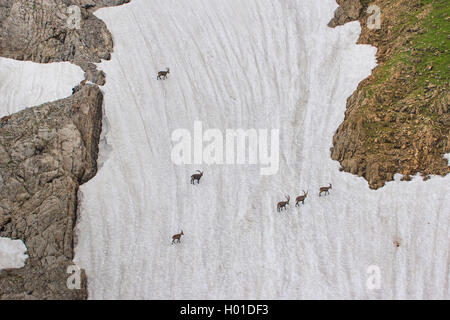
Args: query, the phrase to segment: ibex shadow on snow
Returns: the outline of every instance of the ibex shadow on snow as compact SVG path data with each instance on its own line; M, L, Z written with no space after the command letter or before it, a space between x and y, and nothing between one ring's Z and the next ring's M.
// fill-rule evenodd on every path
M278 203L277 206L277 211L280 212L281 212L283 208L286 210L287 210L286 205L289 205L290 197L289 195L285 195L285 196L287 200L288 201L283 201Z
M198 170L196 171L200 173L194 174L191 176L191 184L195 184L195 182L196 180L198 185L200 182L201 177L202 179L203 173L203 172Z
M332 184L330 183L328 187L322 187L320 188L319 197L320 197L322 193L329 194L329 190L332 189Z
M157 80L162 80L167 79L167 75L170 73L170 69L168 67L166 71L159 71L157 76Z
M182 233L176 234L172 237L172 244L176 243L175 242L176 240L178 244L179 243L181 242L181 236L184 235L183 230L180 232Z
M303 195L299 196L296 198L296 202L295 207L299 206L300 201L303 205L306 198L307 198L308 192L309 191L305 192L303 189Z

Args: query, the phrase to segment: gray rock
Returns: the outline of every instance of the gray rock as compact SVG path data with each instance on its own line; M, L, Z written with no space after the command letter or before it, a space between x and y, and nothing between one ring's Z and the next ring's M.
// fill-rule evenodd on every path
M23 240L28 249L29 258L24 268L0 271L0 299L87 299L87 279L85 273L81 272L81 290L71 290L67 287L68 267L73 265L73 229L76 223L77 205L77 193L79 186L93 177L97 171L98 146L102 129L102 113L103 95L97 85L86 85L86 81L101 85L105 84L105 74L97 69L94 63L110 58L113 48L112 38L104 23L91 13L98 8L124 4L131 0L0 0L0 56L41 63L69 61L81 67L85 72L85 80L74 89L71 97L25 110L0 120L0 236ZM67 27L67 8L72 5L80 6L81 18L80 30Z
M91 12L101 7L126 4L131 0L102 0L98 1L88 0L0 0L0 56L15 59L43 63L69 61L79 65L86 73L87 80L100 85L105 84L105 78L103 72L97 70L93 63L99 63L103 59L109 60L113 51L113 42L112 37L105 24ZM69 7L75 5L79 7L80 25L75 24L73 17L79 17L76 13L69 11Z
M0 271L0 299L26 298L47 299L83 299L87 297L86 279L83 275L82 290L69 290L66 285L68 276L67 267L72 264L73 252L73 228L76 220L77 204L77 192L80 185L93 177L97 170L98 145L101 133L103 94L96 85L85 85L71 97L30 109L14 114L5 126L0 129L0 149L3 158L12 160L12 162L1 161L0 166L0 180L2 184L2 191L0 195L0 236L23 240L28 249L29 258L24 268Z

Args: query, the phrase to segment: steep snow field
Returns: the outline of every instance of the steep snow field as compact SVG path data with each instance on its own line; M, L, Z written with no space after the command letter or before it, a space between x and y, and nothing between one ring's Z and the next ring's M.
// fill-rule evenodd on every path
M20 240L12 240L8 238L0 237L0 270L5 269L18 268L22 268L25 264L25 262L28 257L25 253L26 253L27 249L23 242Z
M80 218L77 229L76 263L87 270L90 298L214 299L384 298L449 298L449 178L434 177L425 183L417 177L411 182L391 182L378 191L369 190L366 180L339 171L339 163L332 161L329 154L333 134L343 119L347 98L376 65L374 47L355 45L361 29L357 22L334 29L326 27L337 6L334 0L133 0L129 5L99 10L96 14L106 22L115 39L114 59L99 66L108 74L105 105L107 132L102 145L103 165L97 176L81 188ZM180 128L192 131L195 120L202 121L204 128L233 129L280 129L280 171L274 176L261 176L256 165L174 165L171 160L171 132ZM379 266L382 288L373 290L366 286L368 267ZM292 202L302 189L310 190L306 204L297 210ZM188 178L197 168L206 171L201 184L193 188ZM284 199L286 193L293 199L287 212L276 213L276 203ZM156 81L156 71L172 68L167 81ZM182 229L185 235L180 245L171 245L171 236ZM329 196L318 197L318 187L333 183Z
M61 63L41 64L30 62L17 61L12 59L0 58L0 117L17 112L28 107L36 106L44 103L68 97L72 94L72 88L84 79L84 73L79 67L69 63Z

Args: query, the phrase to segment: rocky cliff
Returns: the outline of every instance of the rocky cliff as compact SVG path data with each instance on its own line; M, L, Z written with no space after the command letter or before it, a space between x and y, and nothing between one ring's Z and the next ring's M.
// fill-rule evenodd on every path
M408 180L411 175L420 174L426 179L431 175L447 175L450 169L443 155L450 152L449 76L448 59L450 42L448 37L449 31L450 8L446 0L398 0L394 1L380 0L338 0L340 6L329 26L333 27L358 19L363 27L359 43L372 45L378 48L377 58L378 66L369 78L360 83L357 89L348 100L344 123L340 125L333 139L332 158L340 162L343 170L363 177L369 182L369 186L375 189L381 187L397 173L403 174L403 179ZM369 29L367 23L372 24L375 11L367 12L369 5L378 5L381 15L381 28Z
M101 131L103 95L97 86L86 85L69 98L49 103L14 114L5 122L0 130L0 178L2 182L0 186L0 236L16 239L22 239L28 249L29 258L25 267L21 269L5 270L0 273L0 298L44 298L48 299L71 298L79 299L86 298L86 278L82 282L82 290L69 290L66 285L68 266L73 264L73 230L77 213L77 193L79 185L87 181L95 175L97 170L96 162Z
M104 23L92 14L95 9L106 6L119 5L131 0L0 0L0 56L41 63L69 61L80 66L85 72L85 81L74 88L74 93L71 97L28 109L1 119L0 136L0 236L23 240L28 249L29 258L24 268L0 271L0 299L87 299L87 277L82 273L80 290L70 290L67 285L68 267L72 265L74 242L73 230L77 216L77 194L79 186L93 177L97 171L98 146L102 127L102 114L103 94L97 85L105 84L105 76L94 64L110 58L113 48L112 37ZM81 17L79 25L67 22L78 11L69 8L73 5L77 6Z
M99 63L103 59L109 60L113 49L112 37L105 24L91 12L102 7L119 5L130 2L129 0L15 0L0 0L0 56L15 59L43 63L69 61L79 65L86 73L86 80L103 86L105 79L105 75L97 69L94 63ZM76 10L71 6L76 6Z

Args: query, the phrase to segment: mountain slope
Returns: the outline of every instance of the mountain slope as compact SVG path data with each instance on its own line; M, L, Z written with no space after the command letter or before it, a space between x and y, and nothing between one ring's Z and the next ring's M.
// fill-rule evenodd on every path
M372 44L378 48L377 59L379 65L370 77L361 82L357 89L348 100L346 116L333 138L332 158L340 162L343 170L366 178L371 188L381 188L387 181L391 181L396 173L401 173L406 181L418 173L426 180L432 175L447 175L450 171L450 167L444 155L450 152L450 111L449 106L450 78L448 53L450 49L448 37L450 30L450 7L446 0L413 0L391 1L377 0L364 2L366 7L356 6L362 10L350 10L350 15L341 12L343 17L351 16L352 20L360 20L363 30L358 43ZM380 30L371 30L366 26L368 17L365 10L369 4L378 6L381 11L382 24ZM355 3L360 1L343 1L343 8ZM332 25L344 21L349 19L340 19L332 20Z
M357 22L333 29L326 27L336 8L334 1L246 1L236 0L152 1L136 0L125 6L95 13L109 26L116 45L111 61L101 66L111 80L105 86L106 119L110 128L100 152L104 159L96 177L81 187L80 219L77 228L78 240L75 261L87 271L90 298L200 299L205 298L448 298L448 227L449 221L448 178L435 177L425 183L416 179L409 183L397 181L378 191L370 191L365 180L339 171L339 163L329 159L332 136L344 117L346 100L375 66L376 48L356 44L361 29ZM256 165L176 165L171 161L172 131L183 128L192 132L195 120L202 121L204 128L233 129L280 129L280 170L275 176L261 176ZM287 212L276 213L276 203L289 194L292 199L303 189L310 191L305 205L298 209L291 205ZM370 265L379 265L383 284L381 290L369 290L366 285L367 271ZM200 185L193 187L188 178L198 168L206 173ZM171 246L171 236L182 229L185 235L181 244ZM171 68L168 81L156 81L156 71ZM318 188L331 182L333 186L329 196L318 197Z

